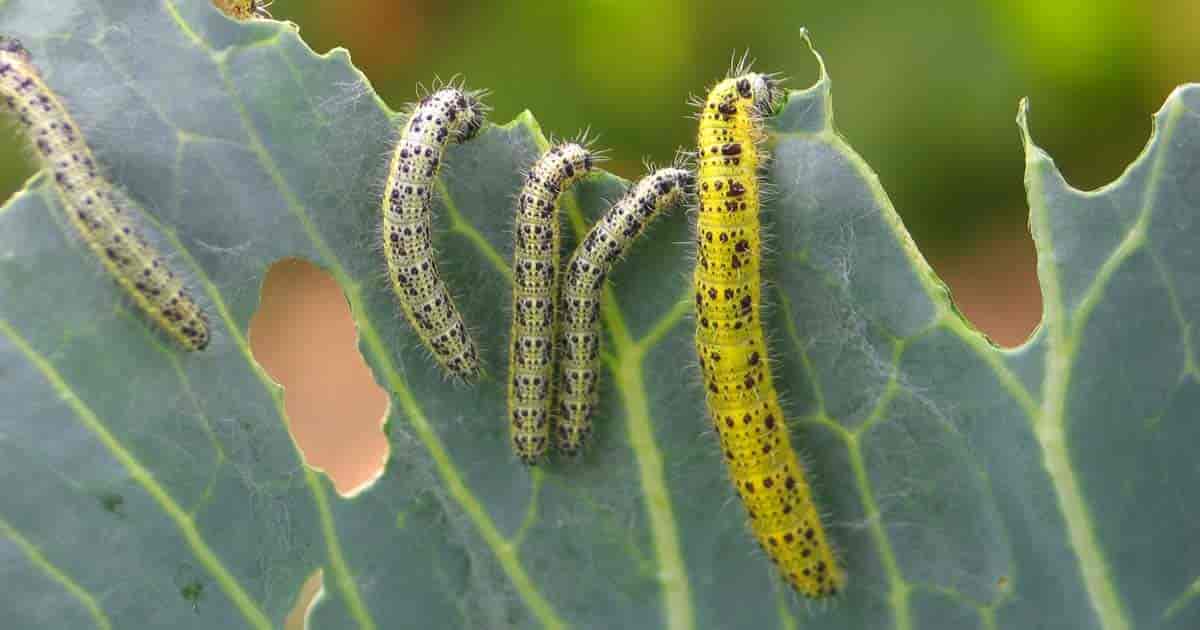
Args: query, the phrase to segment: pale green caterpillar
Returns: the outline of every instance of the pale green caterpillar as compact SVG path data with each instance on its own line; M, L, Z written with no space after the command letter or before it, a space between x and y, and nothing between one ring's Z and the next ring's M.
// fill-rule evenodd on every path
M181 280L169 268L163 256L150 245L138 230L125 199L102 174L79 128L57 97L43 82L28 53L17 41L0 37L0 107L12 111L32 142L43 166L53 174L53 181L72 224L111 275L147 316L188 350L203 350L210 342L207 316L185 289Z
M592 431L592 418L597 402L597 385L599 377L600 321L600 300L604 282L615 263L623 256L651 222L672 205L693 185L694 177L690 171L678 168L666 168L655 171L635 184L599 219L576 249L566 265L561 299L564 313L560 337L562 358L559 367L558 410L553 420L557 449L568 456L579 453Z
M514 281L508 393L509 423L514 452L526 464L534 464L546 452L550 434L550 414L554 398L553 383L555 356L559 276L560 229L559 222L559 197L566 188L592 170L596 159L591 151L578 143L565 143L553 147L535 163L529 172L519 198L516 218L513 272Z
M382 203L384 250L394 291L406 317L425 345L448 375L469 382L481 372L478 348L439 273L431 238L432 216L431 207L434 184L446 145L451 142L464 142L474 137L484 123L485 111L478 92L469 92L457 87L447 87L427 96L414 106L393 153Z

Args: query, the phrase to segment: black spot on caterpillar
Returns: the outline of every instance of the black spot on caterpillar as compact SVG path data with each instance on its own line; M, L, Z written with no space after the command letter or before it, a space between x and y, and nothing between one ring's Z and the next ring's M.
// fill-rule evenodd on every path
M566 188L593 169L596 156L581 144L567 143L554 146L534 164L528 173L519 197L516 216L513 272L514 280L508 392L508 406L511 437L514 452L526 465L532 465L545 453L550 437L550 414L554 398L553 387L557 322L560 235L559 214L559 197Z
M434 184L448 142L464 142L475 136L483 124L485 111L478 92L469 92L457 87L446 87L424 98L414 106L393 153L382 201L382 237L392 286L407 320L447 374L463 380L473 380L481 370L478 348L439 273L430 233L432 225L431 201Z
M565 455L575 455L581 450L592 431L592 416L596 406L601 332L600 303L604 282L615 263L623 256L651 222L672 205L693 185L694 177L690 171L677 168L664 168L646 176L629 189L588 232L565 266L561 300L563 313L561 330L557 412L553 420L557 448Z
M137 229L125 199L103 175L79 128L61 102L42 80L27 51L15 40L0 38L0 108L14 112L44 167L53 174L53 181L72 224L109 273L146 315L187 350L202 350L209 344L210 335L207 317L159 252L154 249Z

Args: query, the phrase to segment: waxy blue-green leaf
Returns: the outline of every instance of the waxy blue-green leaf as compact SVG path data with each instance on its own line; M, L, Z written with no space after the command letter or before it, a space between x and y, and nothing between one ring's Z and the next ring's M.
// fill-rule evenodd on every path
M546 139L528 114L449 151L435 223L445 274L484 344L489 376L472 389L445 383L397 312L375 244L379 186L396 117L342 52L317 57L286 24L229 22L204 0L0 0L0 32L25 41L49 83L69 104L113 178L147 209L147 220L210 309L217 337L207 352L187 354L171 346L134 312L75 236L45 175L0 209L0 615L4 628L264 628L280 626L306 576L321 568L327 590L309 618L313 628L471 627L690 628L1193 628L1200 624L1200 544L1198 536L1200 363L1193 336L1200 298L1200 88L1182 87L1167 100L1145 152L1114 185L1088 194L1071 189L1020 121L1046 317L1034 338L1017 350L998 350L964 322L905 231L874 175L833 129L829 78L796 93L772 123L769 289L777 379L851 582L842 597L829 605L810 605L786 591L747 534L706 422L691 345L688 218L680 211L665 219L616 273L605 311L607 367L597 439L584 459L527 472L509 453L504 411L511 196ZM360 333L360 349L390 398L391 458L382 479L352 498L340 498L322 475L306 468L287 431L281 393L251 357L246 332L267 266L283 257L303 257L327 269L344 289ZM567 205L576 232L618 194L623 182L603 175L583 184Z

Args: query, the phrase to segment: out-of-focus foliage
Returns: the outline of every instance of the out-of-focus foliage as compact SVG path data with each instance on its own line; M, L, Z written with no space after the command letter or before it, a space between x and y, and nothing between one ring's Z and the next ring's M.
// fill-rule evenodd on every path
M494 89L495 120L507 120L525 108L535 111L548 131L569 134L589 125L614 152L613 171L632 176L643 157L661 161L693 140L684 100L725 71L732 53L749 49L765 69L795 71L814 66L795 48L799 27L808 26L829 58L831 71L843 79L838 95L839 125L881 175L916 240L936 251L986 236L997 220L1017 229L1025 220L1019 146L1010 121L1018 98L1029 96L1038 112L1039 138L1057 156L1071 182L1087 189L1113 179L1145 143L1152 113L1175 85L1200 78L1200 6L1193 0L1136 3L1125 0L990 0L976 3L947 3L940 0L833 2L634 0L595 2L464 2L460 0L276 0L271 9L277 17L294 21L317 51L344 45L394 108L412 98L415 83L462 72L474 85ZM0 196L15 190L32 168L13 162L18 144L0 136ZM794 73L793 88L810 83L814 73Z

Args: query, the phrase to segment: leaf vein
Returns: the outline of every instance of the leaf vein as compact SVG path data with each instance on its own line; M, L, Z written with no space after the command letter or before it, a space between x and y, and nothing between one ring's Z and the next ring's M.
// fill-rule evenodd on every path
M189 516L154 478L151 472L142 465L107 428L103 422L95 413L74 391L48 359L36 351L22 335L6 320L0 319L0 330L42 374L45 379L81 422L162 508L178 529L196 558L206 569L251 625L262 630L269 630L273 625L237 580L209 547Z
M113 626L111 622L95 597L78 583L59 567L50 562L36 545L25 537L8 523L4 518L0 517L0 533L6 536L20 548L31 564L35 566L53 580L57 582L86 608L99 630L111 630Z

